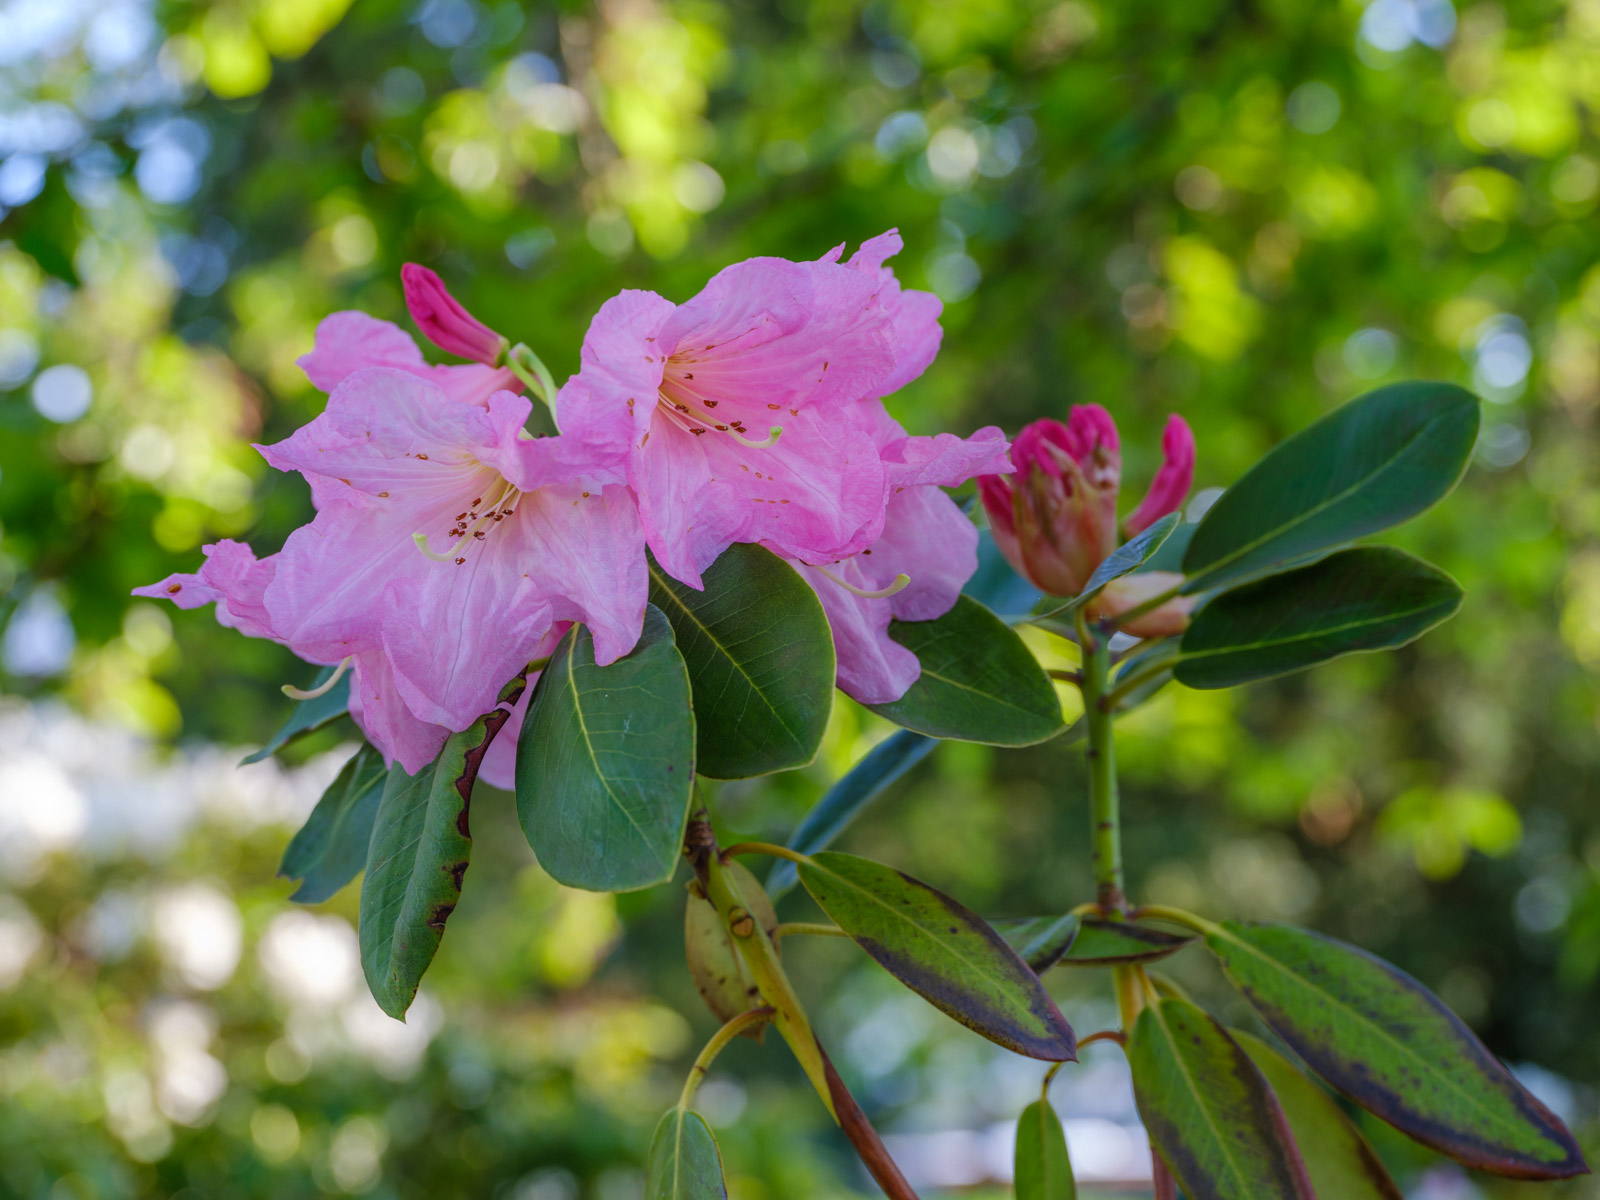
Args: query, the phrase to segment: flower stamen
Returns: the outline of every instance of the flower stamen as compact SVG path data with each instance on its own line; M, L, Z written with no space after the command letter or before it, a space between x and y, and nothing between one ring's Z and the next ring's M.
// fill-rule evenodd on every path
M336 667L333 673L324 683L310 690L301 689L292 685L282 685L281 692L290 698L299 701L309 700L325 695L335 687L353 662L353 656L347 656Z
M890 584L877 590L866 590L850 583L825 567L817 566L813 568L830 580L854 595L866 599L888 598L905 589L911 581L909 575L902 573L898 574Z

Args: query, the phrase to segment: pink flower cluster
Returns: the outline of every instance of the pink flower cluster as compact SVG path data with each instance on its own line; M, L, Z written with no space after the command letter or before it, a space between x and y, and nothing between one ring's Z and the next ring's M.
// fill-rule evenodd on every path
M664 571L689 585L733 542L758 542L792 562L816 591L835 631L841 688L868 704L898 699L920 674L917 659L887 636L890 619L928 620L949 611L976 565L977 530L941 489L1011 469L1001 431L913 438L887 414L881 399L922 373L938 351L940 302L929 293L902 290L885 261L902 247L894 231L870 240L845 262L841 247L813 263L759 257L725 269L682 306L646 291L625 291L602 306L584 340L581 369L554 398L559 434L534 438L524 430L533 405L507 360L509 341L468 314L431 271L412 265L403 273L408 308L426 337L470 365L427 365L415 341L394 325L351 311L325 318L301 367L330 398L323 413L283 442L258 448L274 468L299 472L309 483L317 516L265 559L235 541L207 545L201 569L136 591L190 608L213 602L221 624L285 644L306 661L352 667L351 712L374 745L413 774L434 758L447 736L493 707L500 688L531 661L548 653L572 621L589 626L600 664L627 654L640 634L647 598L646 547ZM510 784L515 737L495 740L481 772L492 784Z

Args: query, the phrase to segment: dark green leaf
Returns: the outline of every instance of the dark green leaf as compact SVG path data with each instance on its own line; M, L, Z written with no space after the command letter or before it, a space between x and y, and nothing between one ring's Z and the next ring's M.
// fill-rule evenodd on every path
M1281 1108L1259 1069L1216 1021L1187 1000L1162 997L1139 1014L1128 1048L1137 1105L1151 1140L1189 1200L1315 1200Z
M509 717L509 708L524 687L520 679L507 686L501 697L503 705L447 739L438 759L411 777L397 764L390 769L376 815L361 894L358 932L362 964L371 992L381 1008L394 1018L403 1018L440 943L447 920L458 901L471 850L469 815L471 794L483 754Z
M1080 917L1070 913L1065 915L993 920L989 923L1010 945L1035 973L1040 973L1052 966L1066 954L1080 932Z
M517 747L516 790L520 821L542 867L561 883L590 890L627 891L669 880L678 862L694 777L695 714L691 707L688 674L674 644L672 628L658 609L648 606L641 638L633 651L605 667L595 666L592 637L584 626L574 626L557 647L541 676L527 711Z
M1075 1059L1074 1033L1032 971L996 931L953 899L894 869L866 859L831 851L821 853L799 868L800 880L825 912L877 962L935 1006L982 1035L1018 1053L1051 1061Z
M1166 957L1194 941L1194 937L1175 934L1126 921L1115 921L1087 918L1082 921L1080 930L1069 951L1060 961L1067 966L1101 966L1153 961Z
M321 797L307 821L289 843L279 868L279 876L302 881L290 899L298 903L313 904L329 899L365 868L374 823L388 775L379 752L364 743Z
M832 786L801 822L787 843L788 848L808 855L832 844L877 796L924 758L938 745L938 741L908 730L899 730L876 746ZM779 858L767 876L766 891L775 899L793 887L797 878L795 864Z
M816 595L790 565L758 545L737 544L727 549L704 574L704 591L694 590L665 574L652 562L650 599L670 620L691 681L698 728L697 771L711 778L744 778L808 764L816 754L831 710L836 667L830 627Z
M1229 922L1208 933L1207 942L1232 981L1280 1037L1314 1070L1352 1100L1423 1143L1478 1169L1521 1178L1564 1178L1587 1171L1580 1149L1565 1126L1527 1091L1440 1000L1409 975L1355 947L1310 932L1279 925Z
M1014 1162L1014 1184L1015 1200L1075 1200L1077 1193L1063 1128L1053 1108L1043 1099L1028 1105L1019 1117Z
M666 1114L658 1125L649 1150L644 1200L726 1200L727 1195L720 1153L712 1131L697 1112L674 1109Z
M1188 546L1199 526L1196 521L1186 521L1176 526L1173 531L1156 551L1138 568L1138 573L1161 571L1180 573Z
M1194 688L1221 688L1296 671L1348 653L1389 648L1405 644L1454 614L1461 602L1462 590L1449 576L1421 560L1389 547L1360 547L1337 552L1310 565L1226 591L1199 610L1183 637L1174 675L1181 682Z
M1231 1035L1262 1071L1283 1109L1318 1197L1346 1200L1402 1200L1402 1195L1365 1139L1333 1099L1275 1049L1250 1033L1234 1030Z
M1109 583L1143 566L1160 548L1181 520L1181 515L1177 512L1168 514L1113 551L1095 568L1079 595L1067 603L1051 608L1040 616L1058 617L1074 612L1088 603Z
M296 703L290 717L262 749L242 759L240 765L249 765L266 759L291 742L324 726L345 715L348 711L351 674L347 672L327 693ZM336 668L332 666L324 666L313 681L312 690L325 684Z
M723 1023L761 1005L760 990L744 959L736 950L726 927L711 902L691 891L686 907L685 926L686 959L695 984L711 1012ZM751 873L738 862L729 862L724 869L738 877L740 891L749 902L749 910L770 938L778 922L770 901ZM766 1027L764 1023L745 1028L742 1035L761 1042Z
M1030 745L1057 735L1063 728L1060 702L1051 682L1017 633L977 601L963 595L949 613L931 622L891 622L890 636L918 656L922 675L899 701L868 707L893 722L929 736L1012 746Z
M1187 593L1213 590L1268 573L1409 519L1442 498L1460 478L1475 444L1479 422L1479 400L1458 386L1434 382L1410 382L1385 387L1354 400L1278 446L1221 496L1199 524L1183 560Z

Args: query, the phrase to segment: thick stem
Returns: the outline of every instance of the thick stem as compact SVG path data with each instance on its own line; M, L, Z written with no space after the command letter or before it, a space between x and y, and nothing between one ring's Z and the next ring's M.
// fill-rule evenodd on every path
M758 1007L732 1018L711 1038L693 1063L681 1093L678 1108L686 1110L691 1106L695 1093L717 1055L737 1036L751 1026L767 1021L772 1017L774 1010L767 1007Z
M827 1081L841 1128L849 1138L866 1168L890 1200L920 1200L895 1163L873 1127L843 1082L819 1042L817 1048L822 1057Z
M1113 733L1114 715L1109 701L1110 667L1109 633L1103 626L1092 629L1080 616L1079 628L1083 653L1083 694L1087 729L1086 750L1090 772L1091 840L1097 899L1102 912L1121 916L1126 908L1121 848L1119 801Z

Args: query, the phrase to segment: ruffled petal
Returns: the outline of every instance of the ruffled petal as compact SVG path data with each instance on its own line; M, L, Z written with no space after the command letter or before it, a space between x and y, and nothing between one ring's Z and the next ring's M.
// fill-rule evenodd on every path
M427 364L414 340L397 326L360 312L348 311L330 315L318 324L313 350L296 360L318 390L330 393L353 372L370 367L390 367L426 379L440 387L451 399L470 404L483 404L496 390L520 391L521 383L510 370L476 364L457 366Z
M367 739L383 755L386 765L397 761L408 774L415 775L437 757L449 733L444 727L420 720L407 707L394 680L388 660L380 653L356 655L350 694L350 714Z
M837 686L862 704L886 703L901 698L920 675L920 663L914 654L887 636L892 614L890 601L882 598L870 599L854 595L816 568L797 562L793 564L816 592L832 629L837 655ZM862 575L855 558L827 569L856 586L869 591L875 586Z
M916 621L933 620L948 612L977 568L978 530L952 499L937 487L908 488L891 498L882 536L857 559L871 588L888 587L900 573L909 577L910 583L888 600L896 619Z
M252 637L279 640L264 604L264 593L274 577L277 566L277 555L258 560L249 545L229 540L201 547L206 560L196 574L174 574L157 584L135 589L132 594L170 600L182 609L192 609L207 603L215 603L218 623Z

